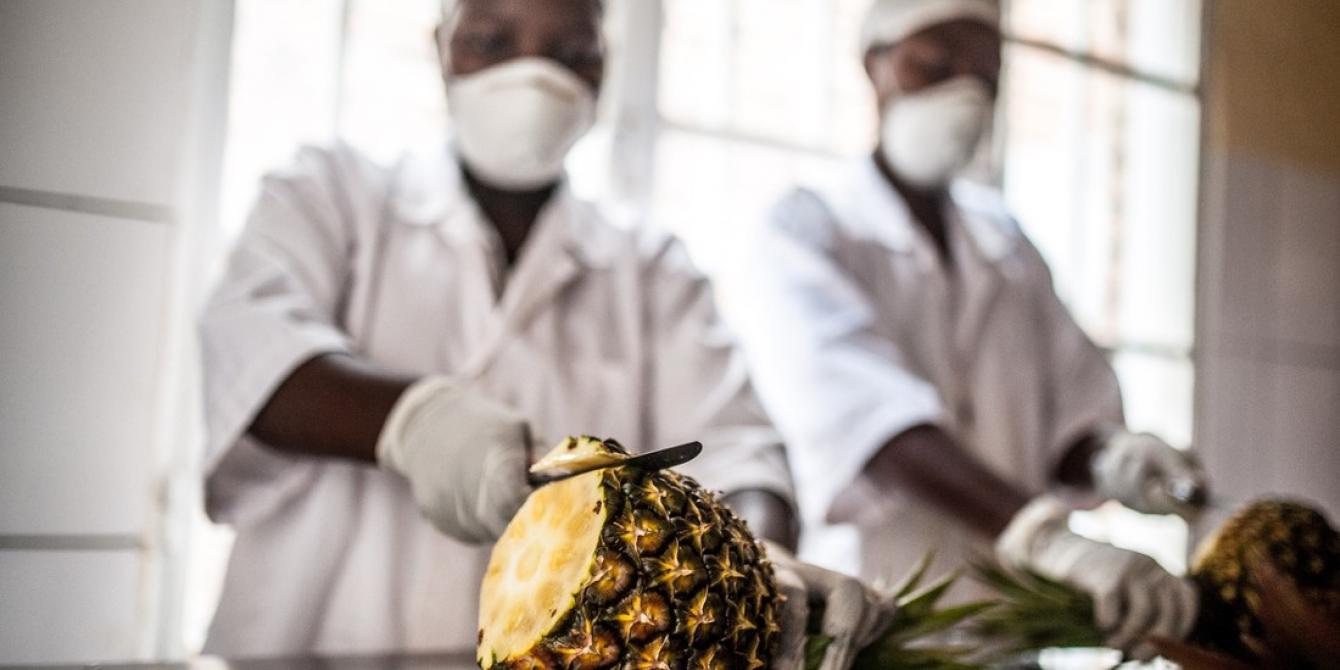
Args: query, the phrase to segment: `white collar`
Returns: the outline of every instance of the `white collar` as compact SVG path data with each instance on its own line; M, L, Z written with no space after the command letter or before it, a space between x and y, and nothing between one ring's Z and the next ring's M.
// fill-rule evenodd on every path
M861 234L868 236L894 252L913 253L919 233L907 204L889 184L872 158L864 158L850 167L838 186L823 191L830 206L841 220ZM948 218L951 226L958 222L981 255L991 261L999 261L1011 253L1021 238L1021 233L998 196L992 190L965 180L958 180L950 187L950 201L955 210Z
M457 159L449 144L434 149L412 153L404 157L396 169L388 193L390 211L398 221L414 225L433 226L449 241L493 239L497 234L489 225L467 188ZM546 244L551 240L560 245L585 266L593 268L609 267L618 252L617 232L605 223L602 215L595 206L578 198L572 191L565 175L548 203L543 207L530 234L534 244Z

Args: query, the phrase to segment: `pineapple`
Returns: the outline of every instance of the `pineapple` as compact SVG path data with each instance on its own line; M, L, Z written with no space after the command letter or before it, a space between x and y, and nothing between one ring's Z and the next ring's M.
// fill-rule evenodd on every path
M1255 586L1260 582L1250 567L1257 556L1267 558L1291 589L1296 589L1305 602L1330 620L1340 623L1340 536L1320 512L1299 503L1263 499L1238 511L1197 547L1189 575L1200 591L1200 614L1188 641L1199 647L1244 658L1253 656L1242 637L1260 638L1264 633L1260 617L1262 595ZM1097 646L1105 637L1092 626L1092 599L1075 588L1032 574L1005 570L984 562L975 566L976 577L998 592L1002 604L978 619L979 632L1014 648L1053 646Z
M669 471L643 472L627 468L612 468L584 474L542 487L528 499L495 547L482 585L477 660L483 670L597 670L616 666L624 670L759 670L769 665L780 630L778 618L780 599L769 562L742 522L694 481ZM606 459L627 454L615 441L583 437L565 439L540 463Z
M1279 573L1292 583L1305 600L1329 618L1340 620L1340 536L1319 511L1297 503L1279 500L1262 500L1249 505L1236 513L1199 546L1192 561L1191 575L1201 591L1201 613L1190 639L1196 643L1241 655L1248 653L1241 640L1242 636L1260 637L1264 633L1259 616L1261 596L1254 587L1250 565L1254 555L1269 559Z

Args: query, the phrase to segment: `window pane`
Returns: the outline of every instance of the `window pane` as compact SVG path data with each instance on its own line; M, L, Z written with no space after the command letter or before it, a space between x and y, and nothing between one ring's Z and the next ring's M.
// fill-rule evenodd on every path
M391 160L406 148L443 140L446 126L445 99L433 36L440 14L440 0L399 0L395 2L368 0L350 0L349 8L339 116L341 137L380 160Z
M658 139L656 169L657 177L651 210L654 221L684 238L698 263L709 273L718 259L721 245L726 244L746 225L758 221L786 190L835 168L836 159L683 131L664 131Z
M874 133L869 89L861 69L857 46L857 25L865 3L859 0L676 0L666 3L660 91L662 115L673 124L704 129L722 130L790 145L831 152L852 152L866 150Z
M1198 79L1200 39L1201 0L1010 0L1006 24L1009 32L1019 38L1049 43L1071 51L1089 54L1102 59L1126 65L1140 72L1185 84L1195 84Z
M1134 430L1155 433L1177 447L1191 446L1193 405L1193 366L1187 358L1172 358L1133 351L1119 351L1113 359L1113 364L1121 381L1123 400L1128 426Z
M338 70L341 3L337 0L242 0L236 3L222 202L222 227L227 236L237 232L253 202L261 175L290 161L299 145L329 141L335 134L335 100L338 88Z
M1193 97L1097 71L1065 58L1022 46L1007 48L1003 173L1006 196L1027 231L1051 264L1058 289L1081 325L1100 343L1114 348L1128 342L1184 350L1191 346L1194 291L1194 248L1198 139L1198 105Z
M1050 263L1060 293L1081 325L1102 344L1113 345L1116 331L1112 311L1113 244L1120 209L1116 181L1121 80L1095 74L1070 60L1021 47L1007 48L1008 66L1005 75L1003 182L1006 197L1025 229Z
M1126 86L1121 189L1121 231L1119 262L1118 338L1122 341L1189 351L1193 340L1194 280L1199 142L1199 114L1196 99L1147 85L1132 83Z

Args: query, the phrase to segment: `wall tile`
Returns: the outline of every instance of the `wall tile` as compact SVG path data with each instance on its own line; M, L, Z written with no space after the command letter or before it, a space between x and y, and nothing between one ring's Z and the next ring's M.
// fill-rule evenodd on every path
M142 568L140 554L133 552L78 552L4 551L0 554L0 664L39 663L88 663L135 659L144 653L138 625L141 602Z
M0 125L0 186L172 205L176 192L191 71L182 64L191 62L197 3L170 0L125 0L105 3L74 0L8 0L0 7Z
M1274 385L1271 411L1275 417L1270 438L1258 446L1263 457L1273 461L1274 492L1318 502L1329 511L1332 519L1340 519L1340 394L1340 366L1329 368L1275 365L1270 374L1278 382Z
M0 204L0 343L0 474L0 534L139 533L146 527L151 502L153 415L163 324L164 289L171 230L167 226Z
M1259 345L1274 334L1275 293L1274 288L1276 250L1279 246L1278 226L1271 224L1279 218L1282 176L1272 164L1252 158L1210 153L1206 201L1200 233L1200 265L1198 346L1204 349L1230 348L1239 355L1247 354L1243 349Z
M1277 381L1274 366L1250 359L1208 354L1198 361L1196 386L1201 408L1196 424L1196 448L1203 460L1213 488L1224 496L1236 500L1244 500L1273 491L1276 483L1275 470L1278 452L1267 448L1275 435L1276 417L1274 413Z
M1276 339L1282 342L1327 347L1340 353L1340 176L1287 169L1282 183L1280 217L1271 224L1278 226L1281 243L1278 249L1275 294L1277 304Z

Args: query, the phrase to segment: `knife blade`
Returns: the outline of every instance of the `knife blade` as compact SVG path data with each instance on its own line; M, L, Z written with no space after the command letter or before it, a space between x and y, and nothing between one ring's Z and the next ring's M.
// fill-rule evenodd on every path
M688 443L635 456L604 461L594 461L585 464L547 469L531 469L528 476L529 482L533 487L538 487L594 471L614 467L633 467L645 470L659 470L681 465L690 461L701 453L703 446L700 442L695 441Z

